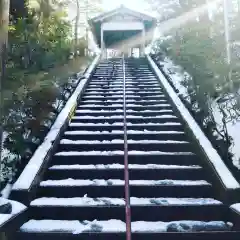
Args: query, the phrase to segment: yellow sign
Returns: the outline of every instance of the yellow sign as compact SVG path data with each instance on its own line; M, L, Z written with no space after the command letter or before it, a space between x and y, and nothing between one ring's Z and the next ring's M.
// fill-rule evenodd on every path
M77 106L77 102L76 102L71 109L68 116L69 120L71 120L75 112Z

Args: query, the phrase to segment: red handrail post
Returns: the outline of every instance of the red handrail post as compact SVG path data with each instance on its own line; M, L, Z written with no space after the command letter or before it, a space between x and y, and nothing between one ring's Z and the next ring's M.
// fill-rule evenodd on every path
M130 195L129 177L128 158L128 152L127 133L127 129L126 110L126 80L125 69L125 65L124 54L122 59L123 75L123 102L124 122L124 168L125 188L125 204L126 224L126 240L131 240L131 214Z

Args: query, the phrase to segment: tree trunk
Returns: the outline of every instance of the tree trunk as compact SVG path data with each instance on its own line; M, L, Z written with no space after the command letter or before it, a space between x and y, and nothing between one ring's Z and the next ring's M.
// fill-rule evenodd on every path
M89 33L88 24L88 20L89 6L89 1L87 0L86 1L85 5L86 3L86 22L87 20L86 27L86 44L87 46L86 49L87 47L86 56L90 55L88 54L89 48Z
M75 57L77 56L78 46L78 30L79 26L80 14L80 7L79 0L76 0L76 4L77 10L76 14L75 29L75 40L74 49Z
M9 4L10 4L9 0L0 0L0 175L1 173L0 180L0 186L1 188L2 172L1 166L2 152L3 131L3 120L2 122L3 114L3 97L2 95L3 93L2 88L4 79L5 81L6 76L6 72L7 54L8 33L9 15Z
M238 11L238 17L240 14L240 0L237 1Z

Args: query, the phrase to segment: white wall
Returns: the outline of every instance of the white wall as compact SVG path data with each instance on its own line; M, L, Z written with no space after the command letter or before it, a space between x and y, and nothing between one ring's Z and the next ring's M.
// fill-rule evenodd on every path
M127 30L142 30L144 28L144 24L141 22L134 21L136 22L128 21L120 22L114 21L116 22L106 22L102 24L103 31L109 31L120 30L118 31Z

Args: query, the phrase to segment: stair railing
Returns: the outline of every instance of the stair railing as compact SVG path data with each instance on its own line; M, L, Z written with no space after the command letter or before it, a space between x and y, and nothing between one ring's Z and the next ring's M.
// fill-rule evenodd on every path
M122 60L123 80L123 107L124 119L123 117L124 125L123 123L124 131L124 169L125 187L124 185L125 191L125 202L126 230L126 240L131 240L131 213L130 196L129 177L128 158L128 152L127 133L127 119L126 107L127 109L126 102L126 83L125 64L124 56L123 54Z

